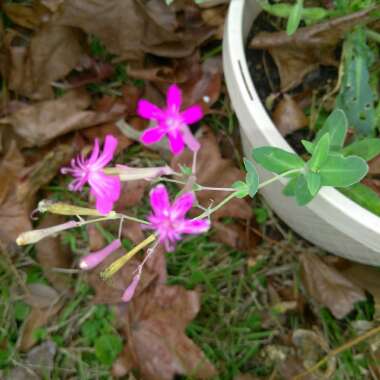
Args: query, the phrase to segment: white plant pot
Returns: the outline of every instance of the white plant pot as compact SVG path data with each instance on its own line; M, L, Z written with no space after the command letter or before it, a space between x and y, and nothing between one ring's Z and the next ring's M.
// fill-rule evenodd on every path
M283 221L304 238L330 252L351 260L373 265L380 265L380 218L360 206L333 188L323 188L314 200L308 205L304 207L298 206L293 198L285 197L281 192L288 180L284 179L272 184L262 190L262 194L268 203ZM252 82L248 68L245 53L245 42L254 20L261 10L255 0L231 0L226 25L223 47L224 70L227 85L233 106L239 119L244 150L246 156L251 158L251 151L253 147L266 146L272 146L295 152L278 131L266 111ZM274 176L256 165L262 181Z

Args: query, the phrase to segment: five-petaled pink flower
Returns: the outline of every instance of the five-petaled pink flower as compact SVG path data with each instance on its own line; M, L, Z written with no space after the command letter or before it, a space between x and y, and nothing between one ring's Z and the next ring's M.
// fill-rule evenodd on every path
M193 135L188 125L199 121L203 116L202 108L198 105L194 105L181 112L180 108L182 103L182 93L179 87L175 85L171 85L168 90L167 95L167 104L166 108L162 109L144 99L139 100L137 113L142 117L156 122L155 126L144 131L141 137L141 141L145 144L152 144L157 142L167 135L173 155L178 155L183 151L185 144L194 152L200 149L200 145Z
M100 154L99 141L97 138L91 154L87 159L81 154L71 160L71 167L65 167L61 169L61 174L71 174L75 179L70 183L69 188L72 191L81 191L85 184L89 183L91 189L91 193L96 199L96 209L102 214L108 214L112 209L114 203L120 198L121 184L119 176L109 176L104 173L103 169L113 158L118 142L116 138L111 135L107 135L104 143L103 152Z
M153 211L153 212L148 218L149 224L146 228L154 230L159 234L159 242L164 244L167 251L173 251L177 241L181 240L183 234L197 234L202 233L208 230L210 226L209 220L203 219L186 219L185 216L187 212L191 209L195 201L195 197L194 193L190 192L185 193L180 196L170 205L170 202L168 193L164 185L158 185L150 191L150 201Z

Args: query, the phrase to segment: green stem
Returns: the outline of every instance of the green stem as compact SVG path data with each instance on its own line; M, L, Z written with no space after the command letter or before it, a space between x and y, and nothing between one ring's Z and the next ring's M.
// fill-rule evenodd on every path
M296 173L301 171L304 169L296 168L298 169L293 169L285 172L281 174L275 176L268 180L261 183L258 188L261 189L266 186L274 182L279 179L287 176L290 174Z
M367 37L375 42L380 43L380 33L377 32L373 30L367 29L366 31Z
M215 207L205 211L202 214L195 218L193 219L202 219L202 218L210 216L213 213L218 210L230 201L236 197L237 192L235 192L230 194L224 199L216 206Z
M119 218L128 219L126 220L131 220L131 221L143 224L148 224L150 223L146 221L138 218L133 217L123 214L118 213L117 215Z
M219 191L232 192L237 190L233 188L211 187L205 186L197 184L195 184L196 189L195 187L194 191L202 191L206 190L215 191ZM169 178L160 177L155 180L160 181L174 183L184 185L188 184L186 183L188 182L177 180L171 179Z

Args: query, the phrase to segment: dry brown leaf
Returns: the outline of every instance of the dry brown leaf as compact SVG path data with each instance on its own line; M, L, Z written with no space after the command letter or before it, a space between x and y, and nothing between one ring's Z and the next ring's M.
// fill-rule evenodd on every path
M350 262L350 265L346 268L341 269L342 274L359 287L367 291L373 296L375 303L376 312L377 316L380 316L380 272L377 268L361 264L355 263Z
M308 119L305 115L303 111L296 101L289 95L285 94L275 108L272 115L273 121L280 132L283 136L285 136L299 129L306 127L308 124Z
M78 63L82 54L81 40L82 36L81 32L74 28L46 24L32 36L28 47L18 36L8 38L10 65L8 78L9 88L19 94L37 100L53 98L54 94L52 87L53 82L66 76Z
M42 378L50 378L51 373L54 368L54 357L56 353L57 348L54 342L50 341L46 341L28 352L22 366L15 367L11 370L7 378L9 380L39 380Z
M348 279L337 270L327 265L316 255L310 253L306 253L300 256L302 275L302 281L305 288L311 297L320 304L328 308L336 318L340 319L344 317L353 310L355 303L366 299L364 291Z
M128 321L126 327L127 343L129 352L133 361L132 366L139 369L144 379L149 380L172 380L176 374L189 375L196 378L209 379L216 376L216 371L212 364L208 361L199 348L185 335L184 330L189 322L195 317L199 310L199 295L194 291L188 291L178 286L155 285L151 287L138 297L134 298L127 310Z
M38 162L30 167L24 168L24 159L13 142L0 166L0 179L4 175L9 175L9 181L7 185L7 191L1 195L2 201L0 204L0 239L6 244L15 240L19 234L32 228L30 221L30 215L34 202L34 196L41 186L50 182L64 162L66 162L72 155L73 151L72 147L63 145L57 147L52 151L46 155Z
M304 77L320 65L337 65L335 54L335 50L338 44L344 37L347 32L360 23L365 23L371 20L369 14L374 9L372 8L306 27L299 28L296 33L290 36L284 31L271 33L267 32L262 32L253 38L249 45L250 48L259 49L267 49L272 56L276 64L279 71L281 82L281 90L285 92L301 83Z
M62 302L50 307L42 309L36 308L32 308L32 309L20 331L20 336L19 347L20 351L25 352L29 350L33 346L37 343L36 337L34 333L36 329L46 325L50 319L56 315L62 307L63 303Z
M302 359L298 357L294 356L288 356L278 367L278 372L280 376L274 379L279 380L293 380L295 376L302 374L300 373L305 373L306 369L302 363ZM303 380L317 380L318 378L312 374L307 374L302 377Z
M70 268L72 261L72 255L67 246L65 248L61 243L59 236L47 237L36 244L36 254L37 260L41 266L45 276L55 288L62 291L66 291L70 286L71 278L67 275L55 272L53 268ZM55 215L50 214L45 216L42 222L38 226L38 228L47 228L64 222L64 219Z
M25 302L31 306L35 307L40 309L47 308L57 303L58 299L59 299L59 295L55 289L47 285L40 283L34 283L27 286L28 292L24 298Z
M379 175L380 173L380 155L369 161L369 174L375 175Z
M49 17L49 13L47 9L38 2L34 2L31 4L7 3L9 2L2 4L2 9L5 14L16 24L26 28L34 30L40 27L43 21L46 21L46 18Z
M105 123L111 120L116 120L124 113L125 107L121 106L114 107L110 112L99 112L86 110L90 104L91 100L89 95L85 91L79 90L74 90L57 99L38 102L30 106L26 106L5 118L0 119L0 124L10 124L15 132L22 140L21 144L25 147L42 146L46 144L55 138L69 132L87 127Z
M195 49L201 43L213 35L213 30L200 22L199 18L187 18L181 23L172 9L164 5L162 1L156 0L145 2L138 0L110 0L106 2L99 0L89 2L84 0L68 0L63 4L62 11L56 18L56 24L77 27L100 38L110 52L129 59L141 59L144 53L149 53L166 57L182 57L190 55ZM101 20L101 22L94 22L94 20Z
M223 243L237 250L244 251L249 251L256 247L262 239L256 234L252 233L247 223L247 228L236 223L228 224L215 221L212 226L214 232L213 239Z
M195 66L190 80L184 83L181 87L183 91L183 107L187 107L196 104L200 104L206 114L209 112L212 105L219 99L222 85L222 75L223 73L221 57L215 57L205 60L200 66Z

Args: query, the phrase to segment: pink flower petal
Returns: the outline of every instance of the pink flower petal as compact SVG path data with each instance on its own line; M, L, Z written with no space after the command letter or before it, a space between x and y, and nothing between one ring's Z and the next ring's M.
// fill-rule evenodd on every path
M90 174L88 181L91 187L91 194L95 196L96 200L96 209L102 214L107 214L113 209L113 204L119 199L121 191L121 183L119 177L113 176L108 176L103 173L99 172L95 172Z
M206 219L201 219L197 220L185 220L183 225L181 226L180 231L181 233L192 234L199 234L207 231L210 227L210 221Z
M201 107L198 105L193 105L182 112L181 115L184 122L188 125L197 122L202 119L203 115L203 111Z
M139 273L134 276L132 281L128 287L126 289L123 294L122 299L125 302L129 302L133 297L140 280L140 275Z
M95 267L100 264L103 260L116 250L121 247L121 240L117 239L102 249L96 252L91 253L83 258L80 262L79 265L81 269L85 270L89 270Z
M161 140L164 136L166 132L163 129L156 127L152 128L150 128L144 131L140 137L140 141L144 144L148 145L153 144Z
M99 157L92 166L92 170L100 169L104 167L112 160L117 147L118 141L115 137L111 135L107 135L105 139L103 150L103 151Z
M151 206L156 215L161 215L166 212L167 212L170 206L169 196L167 191L164 185L158 185L150 191L150 200Z
M195 201L195 197L194 193L190 192L187 192L178 197L174 202L171 208L171 211L175 213L176 216L180 217L184 217L187 212L191 209Z
M142 117L149 120L154 119L154 120L158 120L162 119L163 115L163 113L161 109L155 105L148 101L144 99L140 99L138 103L137 110L137 114Z
M177 85L173 84L168 88L167 97L167 108L170 110L179 112L182 102L182 92L180 88Z
M190 130L187 126L184 126L182 129L182 133L183 139L185 143L191 151L196 152L200 149L200 144L196 138L195 138Z
M181 154L184 149L184 145L185 146L183 138L179 131L171 131L169 132L168 133L168 137L170 145L171 150L174 155L178 155Z
M100 139L96 138L94 144L94 145L90 158L88 160L88 164L93 164L98 159L99 153L99 148L100 150L99 144L99 140Z

